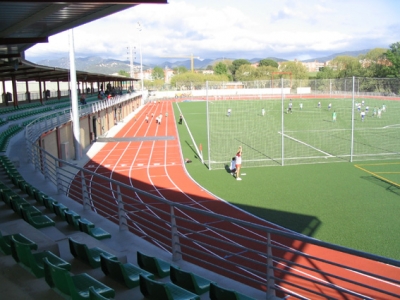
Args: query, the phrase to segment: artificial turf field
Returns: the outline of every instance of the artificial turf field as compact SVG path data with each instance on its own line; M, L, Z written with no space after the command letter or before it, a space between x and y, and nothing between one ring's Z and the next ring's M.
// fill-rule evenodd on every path
M276 163L269 167L254 167L246 166L246 153L244 151L242 169L243 181L236 181L225 168L214 168L210 170L198 158L194 144L198 146L202 143L203 157L208 158L206 107L205 101L195 102L174 102L175 117L182 111L187 125L178 125L180 140L184 157L192 159L193 163L186 165L188 172L200 185L221 198L259 217L287 228L327 242L395 259L400 260L400 164L399 155L390 155L384 160L368 160L351 163L347 159L331 157L325 163L297 164L282 166ZM332 112L326 109L329 100L321 99L322 120L330 119ZM235 143L231 151L227 153L223 165L227 167L239 144ZM400 118L388 122L395 125L400 123ZM393 142L394 149L400 145L400 140ZM393 103L388 103L388 110L394 107ZM372 118L368 118L364 124L371 123ZM325 127L333 124L323 121ZM319 99L312 99L313 103L317 103ZM194 140L190 136L187 128L189 128ZM361 125L357 125L377 127L376 125ZM294 115L298 108L294 106ZM352 123L348 119L342 121ZM371 148L370 144L365 148Z

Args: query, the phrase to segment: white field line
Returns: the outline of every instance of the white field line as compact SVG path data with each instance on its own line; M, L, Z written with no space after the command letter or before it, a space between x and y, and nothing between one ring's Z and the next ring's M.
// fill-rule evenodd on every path
M285 134L283 134L283 136L288 138L294 141L304 145L313 149L326 155L330 157L334 157L331 154L324 151L313 146L311 146L311 145L294 138ZM281 134L283 133L279 132L277 133Z

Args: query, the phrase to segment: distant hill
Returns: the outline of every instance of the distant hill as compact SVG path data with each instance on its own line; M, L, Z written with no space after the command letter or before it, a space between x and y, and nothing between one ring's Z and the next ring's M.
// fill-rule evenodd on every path
M130 71L130 61L122 61L114 59L104 59L100 57L96 56L91 56L93 57L77 58L75 59L76 69L80 71L91 72L89 73L112 74L117 73L121 70L128 72ZM41 60L36 64L60 68L69 69L69 60L68 56L63 58L47 60ZM136 66L140 65L136 62L134 62L135 67Z
M130 71L130 65L129 61L122 61L114 59L106 59L96 56L90 56L92 57L76 58L76 69L80 71L84 71L92 73L109 74L117 73L121 70L128 72ZM371 50L366 48L365 50L351 51L333 54L328 56L304 60L302 62L314 62L312 61L324 62L331 60L338 56L346 55L356 57L362 54L365 54ZM190 70L191 66L191 61L189 58L188 60L176 61L173 62L167 61L157 64L142 65L144 70L158 66L162 68L170 68L172 69L176 67L183 66ZM42 65L67 69L69 69L69 57L59 58L60 59L42 60L36 64ZM220 61L227 60L236 60L231 58L217 58L215 59L194 59L194 65L195 69L206 69L208 65L212 65ZM287 60L274 57L268 57L265 59L271 59L278 62L288 61ZM249 60L252 64L266 58L254 58ZM139 62L134 62L135 67L139 65Z
M301 62L315 62L313 61L324 62L329 61L333 59L338 56L348 56L357 57L360 55L368 53L371 49L363 49L365 50L354 51L350 51L339 53L338 53L323 57L304 60Z

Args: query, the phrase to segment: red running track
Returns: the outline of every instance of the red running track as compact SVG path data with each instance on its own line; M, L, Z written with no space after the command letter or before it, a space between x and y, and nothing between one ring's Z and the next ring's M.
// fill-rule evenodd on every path
M142 109L115 137L147 137L142 141L118 142L109 142L84 167L90 170L136 188L145 190L154 195L183 204L261 225L273 227L271 223L261 220L234 207L210 194L192 181L185 171L178 138L176 119L173 113L172 102L164 101L157 103L148 103ZM340 294L317 283L320 282L331 285L336 285L367 297L378 299L400 299L396 297L390 298L377 292L366 291L363 287L345 282L331 276L325 276L294 265L285 265L277 264L282 272L276 271L275 275L300 286L325 293L334 299L362 299L362 296L358 297ZM295 249L320 258L355 267L376 274L393 278L400 280L400 269L380 263L312 245L279 237L274 237L274 242L288 248ZM231 273L210 267L212 264L221 265L227 268L233 268L231 264L224 265L224 261L234 262L241 259L238 255L222 259L219 256L226 252L217 249L228 250L232 252L243 250L229 248L221 241L226 240L233 241L240 245L257 248L258 244L250 245L248 240L244 241L233 235L222 236L210 230L208 234L215 237L213 248L208 249L212 256L203 258L211 264L203 267L265 291L265 286L256 284L244 277L261 279L255 275L242 272L243 277L234 277ZM355 272L341 268L337 268L315 260L297 256L285 251L278 253L274 251L274 255L279 256L294 262L341 276L400 295L400 286L380 280L375 280ZM265 239L265 234L261 235L256 232L252 232L231 223L220 221L213 226L247 236L256 240ZM310 299L320 299L314 294L308 293L287 284L279 284L282 288ZM134 228L130 230L140 236L145 236L140 228L134 225L135 218L142 215L141 207L137 206L134 214L130 215L132 222L128 223ZM252 253L247 256L253 260L251 268L260 269L255 262L265 258ZM109 183L101 189L97 189L94 193L110 193ZM209 222L194 214L190 218L201 224ZM160 215L158 225L165 226L166 217ZM298 275L304 276L316 280L314 283L301 279ZM156 124L155 118L161 114L163 119L160 125ZM192 226L191 230L203 230L204 226ZM169 210L168 205L160 205L157 209ZM145 197L139 197L141 201L155 201ZM170 237L165 237L165 245L170 244ZM193 243L190 247L203 247ZM78 194L74 199L83 199ZM174 139L166 139L162 137L174 137ZM199 236L197 240L202 241L203 237ZM147 114L149 122L144 121ZM265 249L261 248L260 252L265 253ZM155 210L151 214L158 215ZM190 255L198 255L195 251ZM259 270L265 274L266 270ZM86 178L92 180L98 180L93 178ZM158 246L163 247L161 242Z

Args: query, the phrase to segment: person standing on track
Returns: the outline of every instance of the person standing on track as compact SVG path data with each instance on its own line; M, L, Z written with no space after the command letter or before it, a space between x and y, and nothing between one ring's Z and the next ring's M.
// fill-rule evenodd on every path
M239 146L238 150L236 154L235 160L236 162L236 180L243 180L240 177L240 173L242 158L242 146Z
M146 114L145 120L147 124L149 120L149 119L148 115Z

